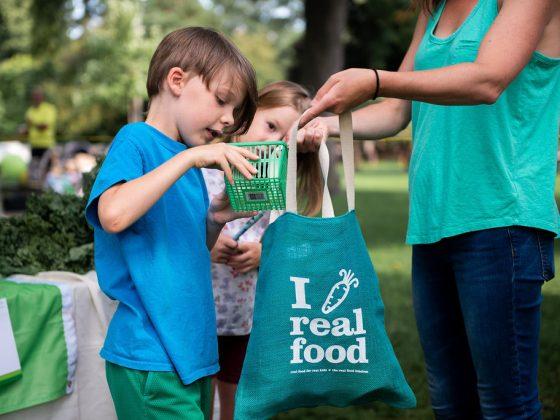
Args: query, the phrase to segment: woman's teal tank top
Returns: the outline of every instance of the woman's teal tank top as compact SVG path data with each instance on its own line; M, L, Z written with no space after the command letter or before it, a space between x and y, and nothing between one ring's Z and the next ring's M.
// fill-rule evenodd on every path
M554 197L559 122L560 118L560 60L535 52L527 65L493 105L461 106L445 106L419 102L412 102L413 148L409 171L410 208L407 242L411 244L433 243L443 238L477 230L514 225L518 225L543 229L559 234L559 216ZM445 1L440 5L429 22L415 58L415 70L426 70L475 61L480 43L499 13L497 0L480 0L468 17L455 33L446 38L439 38L432 34L445 6Z

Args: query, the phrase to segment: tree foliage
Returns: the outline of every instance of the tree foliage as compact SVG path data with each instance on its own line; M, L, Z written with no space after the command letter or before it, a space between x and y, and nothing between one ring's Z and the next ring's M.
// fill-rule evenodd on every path
M346 0L338 2L323 2L315 0L305 0L305 15L314 18L306 21L308 35L314 33L313 37L306 36L293 46L297 52L295 61L289 71L290 77L311 87L319 87L327 77L325 70L330 74L343 68L358 67L373 67L391 70L396 70L402 60L411 40L416 18L416 14L409 0ZM334 38L332 35L339 32L338 14L343 13L339 10L335 13L328 13L328 7L341 9L343 1L348 15L344 31ZM344 48L344 58L342 65L334 52L340 48Z
M126 122L128 105L140 98L145 99L145 81L149 60L157 44L165 34L177 28L193 25L214 27L229 36L249 58L256 68L259 85L292 76L298 81L302 71L287 72L289 68L303 69L310 65L309 56L295 54L305 30L304 9L312 6L305 0L1 0L0 5L0 119L0 137L12 136L23 122L31 90L39 84L45 89L48 100L56 105L59 111L58 132L61 140L102 135L111 136ZM348 22L340 37L315 44L321 55L333 50L335 42L345 48L344 66L369 66L396 68L410 39L414 16L408 0L339 0L348 2ZM321 13L322 2L313 1L314 13ZM326 21L320 23L328 32L332 26Z
M411 4L410 0L355 0L350 2L347 28L348 32L348 42L346 46L346 67L353 67L382 68L390 70L397 70L411 41L416 19L416 13Z
M80 273L84 273L93 269L93 232L86 222L84 210L97 170L85 175L84 184L84 198L69 194L46 193L32 196L27 202L27 210L23 215L0 219L0 276L5 276L17 273L22 274L35 274L41 271L70 271Z
M214 27L229 36L249 58L256 68L260 84L283 78L290 61L289 49L298 31L291 22L296 18L298 0L280 0L200 1L194 0L47 0L3 0L0 6L0 61L0 115L4 122L0 128L0 135L13 134L22 122L29 100L29 95L34 86L41 85L47 94L47 99L55 104L59 111L58 131L62 140L86 136L112 135L126 122L128 105L134 97L145 98L145 82L150 56L164 35L177 28L194 25ZM283 8L288 8L282 13L276 13Z

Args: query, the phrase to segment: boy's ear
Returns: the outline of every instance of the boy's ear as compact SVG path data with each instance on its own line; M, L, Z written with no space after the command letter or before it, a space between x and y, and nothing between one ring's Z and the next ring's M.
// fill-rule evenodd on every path
M185 77L185 72L179 67L174 67L169 70L166 79L166 83L169 89L170 93L174 96L180 96L183 88L187 80Z

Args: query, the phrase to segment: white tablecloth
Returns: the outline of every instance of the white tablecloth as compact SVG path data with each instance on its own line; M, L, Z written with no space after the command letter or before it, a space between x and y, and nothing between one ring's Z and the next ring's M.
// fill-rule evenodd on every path
M105 375L105 363L98 354L105 337L108 323L116 307L116 302L110 300L99 289L95 272L91 272L83 275L66 272L43 272L35 276L15 276L30 281L40 282L46 280L64 283L72 287L74 295L75 321L78 343L78 357L74 392L54 401L0 416L2 420L117 420Z

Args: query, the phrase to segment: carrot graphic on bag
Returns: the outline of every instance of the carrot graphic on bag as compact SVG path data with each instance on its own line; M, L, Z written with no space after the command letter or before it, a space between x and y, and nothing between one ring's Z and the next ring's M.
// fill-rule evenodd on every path
M328 314L338 307L346 298L352 285L356 289L359 285L359 280L355 277L354 273L350 270L340 269L339 275L343 277L343 279L336 283L331 289L322 307L322 311L324 314Z

